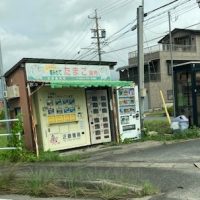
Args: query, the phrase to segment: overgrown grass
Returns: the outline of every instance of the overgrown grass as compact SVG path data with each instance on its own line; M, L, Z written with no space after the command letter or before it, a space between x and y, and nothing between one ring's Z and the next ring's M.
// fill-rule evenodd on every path
M76 172L73 175L70 173L64 175L63 173L59 174L57 170L51 170L43 171L45 170L33 171L29 172L28 176L22 179L16 178L11 171L11 173L6 173L6 176L0 175L0 194L7 194L11 193L29 195L39 197L56 197L61 196L75 198L96 198L104 200L122 200L131 198L144 196L157 193L154 186L150 183L146 183L139 187L141 189L134 189L136 188L133 184L126 185L128 184L122 182L121 176L118 177L118 181L121 184L116 184L108 179L102 172L100 177L102 181L99 180L99 173L97 176L95 170L89 174L83 170L79 169L79 173L77 170L74 171L78 172L78 177ZM90 179L90 182L86 181Z
M145 131L146 132L154 131L159 133L158 134L162 135L165 134L171 134L172 132L171 128L170 130L170 126L168 122L169 121L161 120L151 120L147 121L144 121L144 125Z
M163 110L158 110L160 111L148 112L150 113L145 113L146 116L153 117L163 117L165 115L165 111Z
M0 136L0 147L7 147L8 145L8 143L7 136Z
M142 138L142 141L151 140L162 141L166 141L184 139L188 139L199 138L200 136L200 128L196 127L192 127L186 130L182 131L173 132L170 128L170 127L167 121L153 120L155 121L146 121L144 124L145 130L144 134ZM150 132L153 131L157 133L158 134L152 135L147 134Z
M0 161L21 162L76 162L89 157L89 154L73 154L64 156L60 156L59 153L60 152L53 152L49 151L45 152L41 152L38 158L37 158L35 153L26 151L25 150L14 152L17 150L8 150L6 151L0 152ZM14 155L17 154L16 156Z
M26 194L34 196L42 196L46 197L50 194L47 193L51 193L51 190L47 188L54 180L55 176L55 172L51 171L46 172L40 171L35 171L37 172L32 172L30 173L28 178L24 181L24 184L21 183L21 189L24 194Z
M144 195L152 195L158 193L158 189L148 181L145 181L143 185L142 194L142 195L146 196Z
M8 145L8 141L7 136L0 136L0 147L6 147ZM5 125L1 124L0 125L0 135L3 134L7 133Z
M187 140L188 139L200 138L200 128L196 127L191 127L188 129L183 131L179 131L173 132L169 125L168 121L160 120L150 120L144 122L144 130L142 134L142 136L140 140L126 139L125 140L120 142L122 144L129 144L137 142L141 142L150 140L159 141L174 141L183 139ZM150 132L153 132L151 135Z

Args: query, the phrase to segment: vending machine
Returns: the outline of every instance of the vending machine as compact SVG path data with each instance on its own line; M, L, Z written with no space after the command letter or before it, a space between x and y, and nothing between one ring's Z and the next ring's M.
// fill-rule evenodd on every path
M118 112L119 132L122 140L127 139L125 138L139 139L141 136L140 114L139 109L139 103L138 90L138 86L135 86L131 87L121 87L117 89L117 96Z
M48 87L43 87L36 93L34 98L35 105L33 106L35 111L37 132L40 144L43 148L44 151L50 150L51 151L61 150L90 145L90 137L88 119L86 104L85 96L85 92L84 88L78 88L74 89L70 88L62 89L52 89Z
M91 144L97 144L102 143L111 142L111 135L110 124L108 102L107 90L87 90L86 94L87 98L87 104L88 112L89 122L91 137Z

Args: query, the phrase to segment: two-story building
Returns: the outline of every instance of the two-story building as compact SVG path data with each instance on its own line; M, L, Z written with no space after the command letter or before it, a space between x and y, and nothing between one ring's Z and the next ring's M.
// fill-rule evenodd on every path
M168 34L160 40L159 40L157 45L149 47L144 49L144 75L145 87L147 90L147 96L145 100L145 110L153 109L162 107L162 102L160 96L160 89L163 93L167 103L173 103L172 80L171 60L170 49L169 34ZM171 32L172 38L172 51L173 65L175 65L189 61L196 61L200 60L200 30L182 29L176 28ZM120 80L131 80L137 83L138 81L138 72L137 55L137 51L131 52L129 54L128 66L125 66L118 69L120 76Z

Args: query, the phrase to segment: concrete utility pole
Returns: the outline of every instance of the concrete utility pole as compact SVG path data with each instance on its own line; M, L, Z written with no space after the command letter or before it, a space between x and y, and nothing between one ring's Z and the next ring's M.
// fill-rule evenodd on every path
M169 25L169 37L170 51L171 66L171 71L173 67L173 53L172 55L173 47L172 41L171 28L171 15L170 11L168 11L168 15Z
M168 12L169 28L169 36L170 52L170 67L171 73L172 89L173 103L174 117L175 115L175 110L174 95L174 83L173 68L173 44L172 40L171 27L171 14L169 10Z
M105 29L100 29L99 26L98 20L102 18L98 17L97 10L96 8L95 10L95 15L96 16L92 17L89 16L90 19L95 19L95 23L96 27L95 29L91 29L94 34L95 35L91 38L96 39L97 39L97 49L99 60L99 61L103 60L101 58L101 39L106 37L106 33Z
M137 9L137 35L138 53L138 63L139 87L139 101L140 113L141 125L141 129L143 128L143 124L144 106L144 59L143 42L143 25L144 13L143 6L139 6ZM144 1L141 2L144 4Z
M1 42L0 45L0 70L1 86L1 97L3 101L4 106L5 118L6 119L8 119L8 114L7 101L4 95L5 90L6 92L6 87L5 78L3 74L3 66L2 55L1 46ZM10 133L10 126L9 122L6 122L6 124L7 132Z
M95 19L96 27L97 39L97 43L98 51L99 61L101 61L101 49L100 45L99 30L98 19L99 19L97 14L97 10L95 8Z

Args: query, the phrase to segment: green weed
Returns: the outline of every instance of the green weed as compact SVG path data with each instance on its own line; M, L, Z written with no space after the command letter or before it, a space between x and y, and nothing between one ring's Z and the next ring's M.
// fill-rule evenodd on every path
M159 134L171 134L172 132L171 128L170 130L170 126L168 122L169 121L159 120L151 120L147 121L144 121L144 125L146 133L147 132L154 131L158 133Z
M148 181L146 181L145 183L144 181L142 192L142 196L151 195L158 193L158 189L154 186Z

